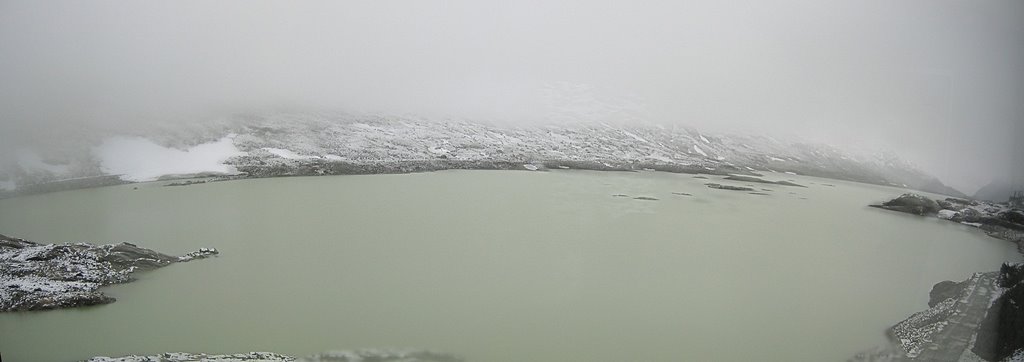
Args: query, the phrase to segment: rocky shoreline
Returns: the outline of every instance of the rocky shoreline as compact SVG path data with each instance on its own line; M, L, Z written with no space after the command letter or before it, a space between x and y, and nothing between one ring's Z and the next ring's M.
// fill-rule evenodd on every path
M989 236L1017 243L1019 250L1024 254L1024 210L1012 208L1005 204L959 199L950 197L940 200L935 200L915 193L906 193L894 199L878 204L868 205L872 207L924 216L930 216L979 228L986 232Z
M151 270L175 263L207 258L218 254L217 249L203 248L179 257L163 254L128 243L96 245L86 243L40 244L31 241L0 235L0 312L43 310L113 303L115 299L97 290L103 286L134 281L132 274L137 271Z
M896 324L887 331L890 341L890 345L856 355L850 361L1024 361L1024 263L1011 264L1005 263L998 272L976 273L962 282L943 281L934 285L929 296L929 309L914 314ZM980 228L990 236L1016 243L1020 251L1024 254L1024 212L1002 204L950 198L935 200L921 195L908 193L872 207L924 216L931 216Z
M984 361L1003 362L1024 361L1024 277L1024 263L1004 264L998 272L976 273L966 280L959 282L943 281L933 286L928 303L929 309L914 314L890 328L887 332L891 345L856 354L850 361Z
M298 357L268 352L253 352L238 354L167 353L155 355L141 356L135 355L120 357L94 357L84 362L176 362L199 361L239 362L372 362L463 362L462 358L454 355L421 350L394 350L366 349L353 351L332 351L305 357Z
M468 121L436 121L396 116L306 113L247 114L205 123L201 128L161 129L140 129L125 133L96 132L76 138L76 143L68 144L64 137L53 141L62 147L43 147L21 150L40 159L37 164L0 164L0 198L41 192L160 179L223 176L260 177L400 173L458 169L513 170L574 169L610 171L653 170L680 173L753 176L772 171L907 188L957 196L962 194L891 153L874 150L841 150L831 146L753 134L713 134L686 127L665 127L654 124L606 124L572 123L541 124L525 127ZM194 147L213 147L220 152L182 167L153 165L123 166L135 162L119 156L131 154L133 158L184 157Z

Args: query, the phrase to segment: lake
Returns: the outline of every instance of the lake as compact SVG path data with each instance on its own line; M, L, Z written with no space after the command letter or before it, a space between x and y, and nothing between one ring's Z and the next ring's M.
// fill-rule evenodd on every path
M0 233L40 242L128 242L177 256L204 246L219 248L221 256L137 274L137 282L102 289L119 301L109 305L54 311L0 314L0 353L9 361L70 361L99 355L152 354L171 351L218 353L269 351L301 356L332 350L368 348L423 348L460 355L471 361L631 361L732 360L843 361L860 351L885 343L884 329L925 307L934 282L966 279L974 272L996 270L1003 261L1021 259L1014 244L991 238L965 225L866 207L906 192L895 188L783 174L766 174L767 179L796 181L808 188L753 184L763 195L705 188L704 183L748 184L659 172L568 172L452 171L413 174L252 179L166 188L159 182L68 191L0 200Z

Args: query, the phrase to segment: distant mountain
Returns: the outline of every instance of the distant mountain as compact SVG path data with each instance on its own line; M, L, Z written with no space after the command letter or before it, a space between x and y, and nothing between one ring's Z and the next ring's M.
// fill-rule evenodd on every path
M976 199L997 202L1002 202L1007 201L1014 191L1024 190L1024 185L1013 185L1010 181L1004 180L994 180L977 191L972 197Z

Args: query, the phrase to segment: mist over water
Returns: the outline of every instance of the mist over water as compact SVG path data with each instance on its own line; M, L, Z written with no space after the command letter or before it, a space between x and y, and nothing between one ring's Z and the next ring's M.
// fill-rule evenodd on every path
M890 149L968 194L995 178L1022 179L1021 165L1024 104L1024 3L1017 1L874 1L828 2L790 0L770 2L659 2L627 3L604 1L528 2L422 1L277 2L229 1L134 2L4 1L0 5L0 154L9 155L21 147L43 144L50 147L81 129L125 129L144 123L198 122L231 114L286 109L405 114L434 119L463 118L527 125L557 121L680 124L715 130L739 130L793 135L849 148ZM574 96L551 98L552 86Z

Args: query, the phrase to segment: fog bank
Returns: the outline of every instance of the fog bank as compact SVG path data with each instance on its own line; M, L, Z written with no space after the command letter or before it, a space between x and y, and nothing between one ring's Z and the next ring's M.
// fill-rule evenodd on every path
M19 144L95 127L114 129L137 123L201 119L223 114L280 109L323 109L476 119L527 124L561 121L615 121L689 125L712 129L789 134L846 147L891 149L968 194L997 177L1024 182L1024 128L1024 1L854 1L832 2L786 0L769 2L645 2L575 1L557 2L426 1L266 2L261 1L95 2L49 1L0 1L0 152L11 155Z

